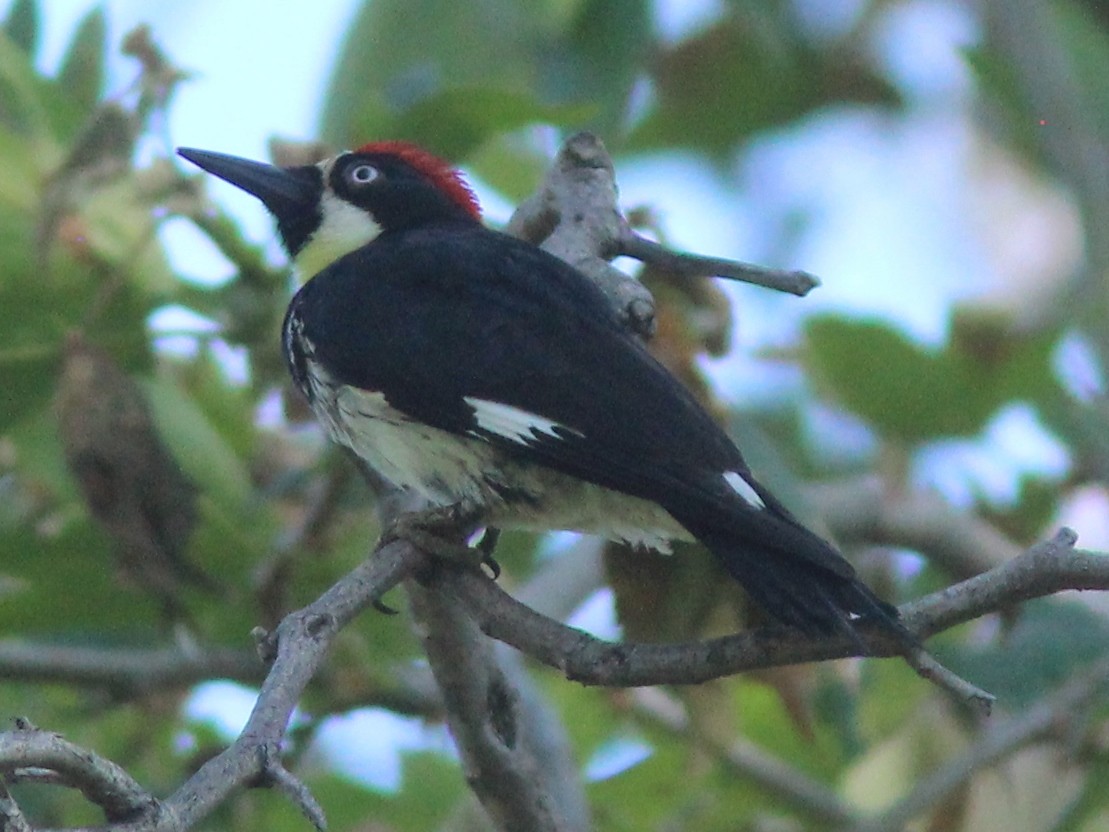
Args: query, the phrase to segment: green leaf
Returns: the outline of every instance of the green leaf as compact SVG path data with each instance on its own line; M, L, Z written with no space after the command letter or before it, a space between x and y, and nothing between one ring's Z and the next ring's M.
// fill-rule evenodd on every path
M29 56L35 56L37 49L40 27L40 17L38 5L36 0L15 0L3 25L4 35Z
M1091 120L1094 134L1104 136L1109 134L1109 31L1097 21L1092 10L1072 2L1056 2L1048 6L1053 15L1062 45L1067 55L1086 105L1083 109L1084 115ZM1043 127L1049 129L1053 126L1048 124Z
M967 48L963 50L964 59L974 74L978 89L978 96L993 112L999 123L1003 124L1008 144L1024 156L1043 166L1045 162L1039 133L1046 125L1041 125L1039 116L1032 112L1025 97L1022 85L1015 69L1005 56L986 43L982 45Z
M973 433L982 424L993 408L983 412L968 401L953 408L948 391L956 383L941 357L918 346L887 324L876 321L852 321L825 316L812 319L806 327L806 363L814 375L845 407L868 420L884 434L908 441L916 441L944 435Z
M79 214L85 226L85 243L98 258L126 273L132 290L148 295L151 302L164 301L176 290L178 284L153 233L155 222L151 214L152 208L137 179L131 175L106 184L83 196Z
M987 39L981 45L965 49L964 57L974 74L978 89L978 99L989 107L996 122L1003 125L1008 145L1039 166L1054 167L1046 154L1044 131L1071 130L1075 125L1055 124L1045 120L1043 113L1034 109L1028 99L1020 75L1005 53L995 49ZM1094 10L1072 2L1056 2L1045 6L1046 18L1053 24L1055 40L1060 47L1060 58L1071 70L1082 113L1094 135L1109 134L1109 32L1096 21Z
M630 0L603 2L592 0L522 4L508 0L488 0L479 4L461 4L445 0L377 0L364 6L350 29L327 94L321 129L326 141L339 146L352 146L372 137L412 139L455 158L499 133L538 121L563 125L615 129L625 116L626 102L650 40L649 10L644 4Z
M1057 824L1053 825L1052 832L1098 832L1109 827L1109 790L1104 789L1104 783L1109 782L1109 761L1104 754L1090 756L1085 779L1085 785L1080 795L1067 809Z
M576 4L576 12L565 26L563 36L536 50L543 63L536 87L545 101L590 103L592 110L579 110L578 127L592 130L606 137L614 145L626 121L628 100L652 48L652 26L650 5L639 0L585 0Z
M987 318L967 317L954 323L952 343L942 350L928 350L916 344L888 324L876 320L854 321L831 316L811 318L806 328L806 362L815 377L842 405L871 422L883 434L909 443L948 436L970 436L979 432L999 407L1018 398L1045 404L1059 393L1049 364L1056 336L1049 331L1028 339L1012 335Z
M178 386L162 378L145 380L144 385L160 434L189 478L195 482L227 512L234 513L246 506L253 496L253 490L247 466L208 418L197 402Z
M28 56L22 48L6 38L0 38L0 124L42 143L51 142L50 100L53 96L48 82L37 76ZM61 155L55 145L52 149L54 155Z
M69 635L78 642L86 643L107 636L121 637L141 631L146 641L157 636L151 625L158 620L159 612L153 596L120 584L116 579L115 553L109 538L86 517L68 521L58 533L39 534L29 529L9 529L0 534L0 556L6 571L15 580L15 588L7 591L0 606L0 630L6 633Z
M202 348L199 356L179 373L189 395L202 409L211 424L231 447L235 454L245 459L250 458L255 449L258 433L253 417L254 404L249 391L228 381L217 357L213 355L210 348Z
M854 52L835 53L817 50L800 35L792 18L772 9L770 5L742 4L715 25L662 53L654 62L651 73L657 103L628 139L628 149L644 150L672 149L675 145L699 148L713 155L727 154L741 141L761 131L790 123L822 107L854 102L889 107L901 103L893 87Z
M705 776L695 779L691 775L676 777L675 772L685 771L688 762L683 744L672 742L655 742L650 756L636 765L610 777L587 784L587 794L592 804L605 807L610 829L627 830L664 829L668 827L666 820L677 807L689 807L688 801L695 786L703 786ZM681 824L684 828L703 829L699 819L682 818L690 821L689 825ZM733 818L734 828L743 828L743 814ZM614 723L612 739L619 739L621 735L620 725Z
M772 750L775 755L817 777L832 777L845 757L845 748L840 744L837 730L824 723L814 723L812 736L807 737L797 729L795 719L776 690L764 684L742 680L734 689L735 706L741 716L744 735L759 745Z
M62 61L56 81L69 97L86 113L91 113L99 100L104 86L107 33L107 23L103 8L96 6L86 14L79 24Z
M567 125L584 120L595 108L590 105L564 106L545 105L530 93L487 87L454 87L431 95L409 108L396 119L390 131L390 137L408 140L430 147L449 158L456 159L465 158L493 136L535 123Z
M402 754L403 773L401 789L395 794L381 793L334 775L312 779L310 785L312 792L327 812L329 828L336 831L366 829L368 817L383 829L418 830L443 828L455 812L458 801L462 799L465 786L456 762L445 755L428 752ZM298 817L289 810L287 802L275 801L275 805L294 820ZM299 818L300 829L304 818Z
M0 179L0 213L13 212L14 218L10 220L5 216L5 221L13 222L22 227L31 227L31 216L39 211L42 194L42 182L48 160L41 158L40 149L23 137L11 131L0 128L0 161L4 174ZM29 236L21 236L20 241L24 256L30 253ZM9 249L4 249L7 257L11 254Z
M393 138L382 129L390 127L394 119L419 102L450 87L490 85L527 92L526 79L535 71L522 61L520 43L529 41L536 20L518 3L500 0L465 5L447 0L376 0L365 3L351 26L324 99L321 128L324 139L337 146L351 146L373 137Z

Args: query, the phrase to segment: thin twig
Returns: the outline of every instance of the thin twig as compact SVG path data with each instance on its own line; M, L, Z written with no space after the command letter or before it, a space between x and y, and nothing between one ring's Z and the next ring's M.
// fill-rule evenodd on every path
M919 600L903 605L900 609L905 625L923 639L961 623L1024 601L1053 594L1067 589L1088 590L1109 590L1109 555L1073 549L1077 537L1072 530L1063 527L1052 539L1036 544L1018 557L989 571Z
M258 749L265 745L279 743L301 694L320 666L333 640L343 626L397 584L426 567L426 556L411 546L394 543L380 549L334 585L312 604L285 617L274 634L275 652L273 662L244 730L229 748L204 764L196 773L162 804L170 819L158 825L159 832L182 832L192 827L235 791L261 775Z
M673 250L640 235L628 228L616 241L616 253L634 258L672 273L687 277L717 277L740 281L803 297L814 288L820 285L819 279L805 271L780 270L728 259L705 256Z
M995 702L996 697L955 674L922 649L916 647L906 652L904 657L906 662L921 677L933 683L953 696L956 700L969 705L982 717L988 717Z
M325 832L327 825L326 817L322 807L304 783L281 764L279 744L270 743L262 746L259 750L260 765L265 782L278 790L298 808L319 832Z

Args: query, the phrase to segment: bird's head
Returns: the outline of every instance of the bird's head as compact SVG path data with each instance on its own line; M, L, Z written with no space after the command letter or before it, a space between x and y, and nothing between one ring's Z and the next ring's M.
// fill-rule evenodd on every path
M369 243L384 231L402 230L449 220L480 222L480 210L476 197L459 172L444 161L411 144L400 142L375 142L308 166L281 167L224 154L189 148L178 148L178 155L260 199L275 218L284 247L302 274L309 277L344 255Z

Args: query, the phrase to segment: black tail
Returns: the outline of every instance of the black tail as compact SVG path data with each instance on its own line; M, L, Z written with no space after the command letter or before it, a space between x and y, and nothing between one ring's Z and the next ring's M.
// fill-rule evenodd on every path
M853 567L827 542L804 527L774 501L769 501L764 509L727 511L718 506L698 506L696 510L669 509L676 519L710 550L727 570L765 611L781 622L814 636L842 633L857 641L856 622L874 621L907 645L917 645L917 639L900 623L897 609L877 597L857 576Z

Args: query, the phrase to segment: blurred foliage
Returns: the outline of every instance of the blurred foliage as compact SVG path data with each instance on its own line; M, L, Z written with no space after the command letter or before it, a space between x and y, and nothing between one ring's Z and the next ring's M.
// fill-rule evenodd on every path
M924 349L887 322L851 320L830 316L812 317L807 323L805 360L815 382L826 387L829 396L866 420L886 438L906 443L919 443L940 438L977 435L1004 405L1016 400L1049 407L1064 395L1051 367L1058 334L1047 330L1030 337L1008 331L1004 320L966 315L954 320L950 341L939 350Z
M184 627L194 648L247 645L250 630L308 601L363 557L375 533L367 491L323 441L288 386L276 336L292 279L245 240L235 222L208 201L201 178L176 168L168 146L135 160L139 140L153 147L175 87L187 79L143 28L126 37L137 78L122 91L106 89L107 19L99 7L80 20L53 75L35 70L42 34L37 0L15 0L0 35L0 368L5 388L0 414L0 616L6 640L120 649L167 644ZM865 109L895 120L908 105L872 56L875 34L900 3L864 2L848 27L823 32L792 0L728 3L683 38L660 32L651 5L635 0L481 0L374 0L362 4L350 25L323 98L320 138L339 147L378 137L413 139L466 165L512 200L532 192L547 164L551 135L586 128L600 132L616 158L676 151L710 160L723 172L745 145L833 108ZM786 669L675 692L696 729L672 730L629 692L583 689L547 672L534 674L584 768L630 745L648 750L643 760L586 784L597 829L830 829L820 810L740 772L723 751L738 739L829 790L854 811L880 811L979 741L979 727L897 661L865 663ZM656 353L747 440L752 465L794 506L802 500L803 481L847 473L883 476L893 492L909 488L904 460L937 441L979 435L999 410L1017 401L1030 405L1076 459L1068 483L1026 480L1011 507L970 507L1019 542L1040 537L1070 489L1102 482L1109 465L1105 403L1076 397L1056 376L1061 325L1031 328L1002 312L959 309L944 342L924 348L888 321L824 315L808 320L798 356L819 402L851 413L873 434L875 450L848 463L831 461L805 429L809 401L781 401L773 411L725 413L700 374L701 360L726 345L731 321L726 298L710 286L644 273L660 305ZM0 685L0 707L111 757L158 794L168 793L225 739L180 713L186 689L148 693L9 680ZM922 810L919 829L978 829L983 818L1005 817L1008 829L1096 830L1107 826L1105 702L1095 703L1068 743L1034 746ZM1016 717L1105 654L1106 619L1077 604L1053 599L1030 605L1015 621L964 627L939 639L944 660L1002 696L1002 714ZM379 792L333 773L311 742L318 723L308 716L291 747L335 830L478 829L456 760L435 752L404 753L400 788ZM734 630L749 613L734 587L693 550L665 560L611 549L606 560L624 630L639 640L685 638ZM304 707L320 717L366 704L406 711L401 669L420 665L419 643L403 619L367 615L343 633ZM123 514L104 514L102 468L87 466L88 454L107 454L147 520L144 477L164 478L189 522L172 562L218 580L218 588L187 580L154 586L128 566ZM1035 119L1005 56L983 41L966 54L997 142L1045 176ZM1101 136L1109 134L1109 19L1097 1L1053 5L1061 39ZM175 274L161 248L159 225L171 216L189 219L235 266L235 276L215 288L199 288ZM306 821L278 794L257 791L237 796L209 821L207 828L302 830ZM36 822L53 826L100 821L75 792L18 785L12 791ZM534 537L512 533L497 551L508 581L523 582L546 562ZM153 313L180 306L213 322L169 344L151 328ZM63 373L75 342L95 351L100 382L84 387ZM1033 827L1012 808L1013 783L1042 801ZM929 566L912 584L896 573L881 576L883 585L938 586L948 578ZM121 408L141 415L141 437L111 421ZM1066 789L1039 772L1065 756ZM245 363L245 380L228 372L228 353Z

